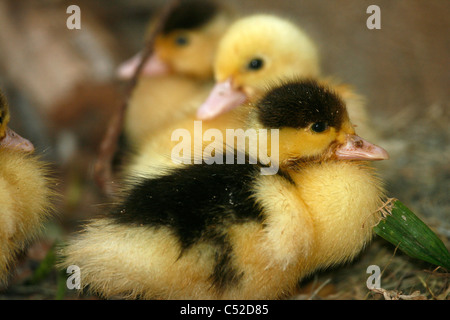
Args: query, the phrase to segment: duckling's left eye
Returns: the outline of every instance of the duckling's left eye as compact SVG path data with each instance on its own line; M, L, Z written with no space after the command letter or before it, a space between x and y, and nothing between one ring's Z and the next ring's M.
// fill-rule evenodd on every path
M320 133L325 131L328 127L327 123L325 122L317 122L312 124L311 129L313 132Z
M251 60L247 66L248 69L251 70L257 70L261 69L264 65L264 61L260 58L255 58Z
M184 46L188 44L189 42L188 38L185 36L177 36L175 39L175 41L176 45L180 46Z

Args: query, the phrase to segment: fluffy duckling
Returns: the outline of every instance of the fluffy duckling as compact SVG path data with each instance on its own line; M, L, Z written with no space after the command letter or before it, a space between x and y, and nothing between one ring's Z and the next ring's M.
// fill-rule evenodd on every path
M156 37L153 54L144 66L138 83L129 101L125 122L125 135L130 145L138 145L144 136L149 132L153 132L162 126L182 118L184 110L195 110L206 98L212 86L213 74L213 59L219 40L233 19L233 14L230 9L215 2L195 0L197 1L182 1L167 19L161 34ZM121 78L128 78L133 75L141 60L142 55L138 54L120 67L118 73Z
M306 78L319 76L320 72L318 52L314 43L302 30L288 20L271 15L257 14L240 20L233 24L224 36L219 45L214 65L214 72L216 84L207 101L198 110L197 115L200 120L208 120L237 107L249 98L255 97L258 93L263 91L268 80L275 81L282 78L302 76Z
M208 98L197 111L197 117L202 120L213 119L239 106L243 101L250 100L262 91L267 81L271 81L291 76L312 77L320 79L324 84L333 86L346 101L348 111L353 123L358 126L359 130L370 137L374 136L373 130L369 124L368 115L362 97L353 90L349 85L341 83L331 77L325 77L321 76L318 50L312 40L295 25L284 19L268 15L257 15L238 21L232 25L220 43L214 65L215 79L216 83ZM232 118L236 116L229 114Z
M211 128L223 131L234 128L242 128L246 120L247 111L236 107L242 104L247 100L251 101L264 91L267 82L296 76L307 77L315 77L319 75L319 60L317 50L311 39L300 29L294 24L282 18L270 15L258 14L242 18L232 24L220 41L214 64L215 77L217 83L211 93L206 93L203 100L204 104L199 103L186 114L178 113L184 117L180 120L172 119L169 125L147 135L136 156L132 158L125 171L140 172L147 172L159 164L171 164L170 157L171 151L177 142L171 141L172 132L179 128L184 128L190 131L193 137L194 121L200 119L204 130ZM199 105L203 106L198 110Z
M6 282L16 256L37 234L42 224L49 216L51 212L51 200L54 194L51 190L47 167L36 157L31 154L34 149L33 145L27 140L23 138L7 127L10 118L8 106L6 100L0 93L0 212L0 282Z
M271 88L265 96L250 108L249 128L279 129L279 152L271 152L271 162L277 162L279 169L271 174L260 174L267 166L247 160L244 164L224 164L219 163L190 165L173 169L156 177L137 179L122 201L108 216L90 222L82 232L64 248L64 265L78 265L81 270L81 285L106 298L114 296L149 299L271 299L287 297L296 287L299 280L315 271L353 259L369 242L384 195L381 182L365 161L387 159L387 153L381 148L371 144L356 135L341 98L332 91L314 81L290 81ZM235 151L235 161L240 155Z

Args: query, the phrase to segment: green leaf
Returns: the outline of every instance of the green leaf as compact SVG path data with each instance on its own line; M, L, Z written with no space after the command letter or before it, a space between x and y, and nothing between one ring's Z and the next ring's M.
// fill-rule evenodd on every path
M411 257L425 261L444 268L450 271L450 253L444 244L432 230L410 210L403 204L396 199L393 204L391 212L384 217L374 228L375 233L399 248L402 251Z

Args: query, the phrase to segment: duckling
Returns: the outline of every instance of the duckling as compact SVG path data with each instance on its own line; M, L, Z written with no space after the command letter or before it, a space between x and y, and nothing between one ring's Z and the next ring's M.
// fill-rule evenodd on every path
M219 40L233 19L234 15L231 9L215 2L194 0L196 1L182 1L171 14L166 21L161 34L156 37L153 54L144 65L137 85L131 96L127 110L124 127L124 133L127 141L132 145L138 145L143 137L149 132L153 132L162 126L182 118L184 111L197 108L206 97L212 86L213 74L213 59ZM141 60L141 53L121 65L118 70L119 77L127 79L133 75Z
M220 43L214 65L215 85L208 99L197 111L197 117L202 120L211 119L242 104L247 98L255 96L263 90L268 80L297 76L301 76L306 78L319 76L320 70L318 52L314 43L299 27L287 20L279 17L265 14L258 14L239 20L230 27Z
M215 1L195 0L184 0L172 11L164 25L161 34L155 38L154 53L148 60L141 71L143 76L153 76L165 74L181 74L200 79L210 79L213 75L212 66L217 44L223 33L234 18L235 14L231 8ZM133 57L120 65L117 70L118 78L127 79L132 77L141 61L142 54L138 53ZM153 21L148 25L147 36L151 33L155 22Z
M5 283L11 270L16 256L29 242L35 238L43 223L51 214L53 192L50 187L49 169L35 156L31 154L34 148L31 142L25 139L7 127L10 118L9 109L5 98L0 92L0 209L0 283Z
M212 128L225 132L225 129L242 128L245 123L247 111L236 107L257 98L265 88L267 83L282 78L297 76L308 77L316 77L320 74L319 60L316 46L310 38L299 28L295 24L277 16L262 14L256 14L239 19L231 25L220 41L214 63L214 68L216 84L214 88L206 93L203 100L188 111L182 114L182 120L172 118L169 124L146 136L137 153L130 161L124 171L140 172L157 168L156 163L171 164L170 157L171 151L177 142L171 141L172 132L180 127L189 130L193 137L194 120L202 120L203 131Z
M318 49L311 39L295 25L285 19L269 15L257 15L238 21L232 25L220 43L217 53L214 68L216 83L208 98L197 111L197 119L206 120L212 119L237 107L245 100L249 100L263 90L265 83L269 80L276 80L281 77L292 76L313 77L319 79L326 85L332 85L346 101L348 111L352 120L366 135L375 136L368 120L369 116L365 107L363 98L353 90L351 86L342 83L333 77L325 77L321 75Z
M372 236L372 226L376 223L384 194L382 184L366 161L388 159L386 151L357 136L349 119L343 100L332 90L312 80L291 80L270 87L265 95L250 108L249 128L279 130L279 152L271 153L271 161L278 161L279 169L271 174L261 174L265 164L250 161L253 156L249 153L244 164L225 165L225 152L222 163L189 165L170 169L158 176L137 179L120 204L106 216L88 223L80 234L69 242L62 252L64 266L77 264L81 271L82 285L105 298L116 296L127 298L160 299L275 299L289 296L302 278L318 270L351 260L368 244ZM235 160L240 156L235 149Z

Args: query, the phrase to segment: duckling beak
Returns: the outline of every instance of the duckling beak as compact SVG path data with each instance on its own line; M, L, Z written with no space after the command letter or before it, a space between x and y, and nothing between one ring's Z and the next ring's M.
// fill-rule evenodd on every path
M197 112L197 118L201 120L206 120L214 118L221 114L229 111L235 108L244 103L248 99L245 93L239 90L233 88L231 77L225 81L216 83L207 99L200 107Z
M169 68L166 63L162 61L156 53L153 53L146 62L142 69L141 74L148 76L153 76L164 75L169 73ZM121 64L117 70L117 77L124 80L131 79L136 71L142 59L142 53L140 52L134 56Z
M351 134L347 134L345 143L341 145L335 150L335 154L337 159L348 160L364 160L369 161L382 160L386 160L390 158L386 150L365 140L360 137L356 135Z
M32 152L34 151L34 147L32 143L28 140L22 137L9 128L6 129L6 134L4 138L0 140L0 147L5 148L20 150L26 152Z

